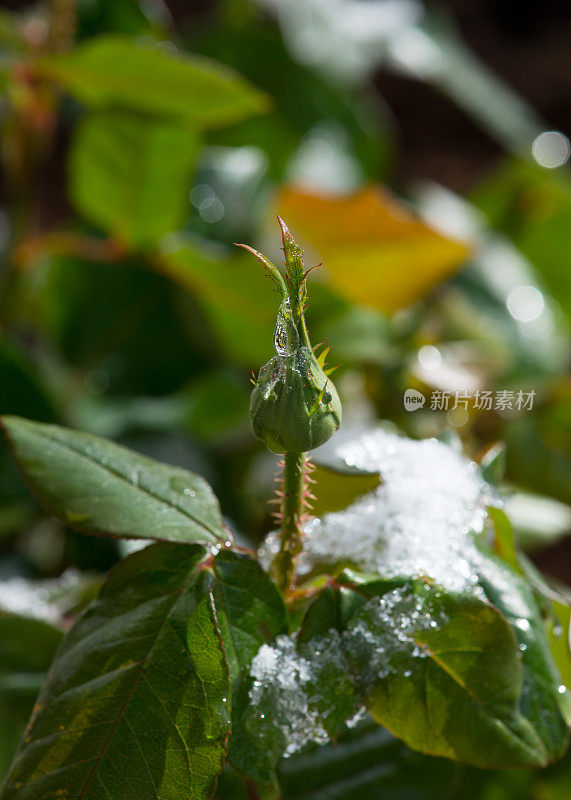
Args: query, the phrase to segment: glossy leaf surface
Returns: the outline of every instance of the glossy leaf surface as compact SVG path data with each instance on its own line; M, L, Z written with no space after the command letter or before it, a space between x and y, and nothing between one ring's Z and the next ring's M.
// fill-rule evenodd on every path
M50 670L25 737L2 793L2 800L50 800L57 796L95 799L179 800L181 794L194 800L210 797L223 762L230 728L230 688L229 675L211 595L205 585L203 548L161 543L133 555L113 569L98 598L69 632Z
M3 423L16 460L29 485L43 504L67 524L83 532L106 535L188 542L209 542L224 541L229 537L223 528L218 503L207 483L198 475L154 461L99 437L55 426L41 424L15 417L3 417Z

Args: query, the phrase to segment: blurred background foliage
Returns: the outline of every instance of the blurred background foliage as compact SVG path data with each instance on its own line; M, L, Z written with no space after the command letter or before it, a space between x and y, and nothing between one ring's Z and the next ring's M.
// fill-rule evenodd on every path
M570 583L571 413L569 369L571 190L569 167L571 21L566 2L367 0L230 0L192 2L153 0L53 0L40 3L7 2L0 11L0 142L3 179L0 218L0 411L88 430L206 476L220 498L224 515L240 541L258 542L272 525L265 502L271 490L272 460L253 439L248 423L249 375L270 357L275 305L271 284L253 259L232 244L246 241L280 260L275 213L280 212L305 245L308 265L325 262L311 277L309 322L313 340L331 343L346 423L357 426L388 418L411 436L448 436L478 460L495 442L504 441L506 504L522 545L554 581ZM123 544L80 536L45 515L28 493L0 442L0 603L4 642L0 646L0 771L5 769L65 620L89 599L101 574L126 552ZM565 762L544 774L480 774L417 756L384 739L374 743L393 776L374 797L401 797L406 773L408 797L550 798L571 795L571 765ZM535 391L533 410L492 410L404 411L403 392L408 387L423 391ZM338 491L323 470L321 512L338 502ZM554 645L569 659L566 637ZM25 648L30 639L39 645L34 655ZM55 594L59 617L51 616Z

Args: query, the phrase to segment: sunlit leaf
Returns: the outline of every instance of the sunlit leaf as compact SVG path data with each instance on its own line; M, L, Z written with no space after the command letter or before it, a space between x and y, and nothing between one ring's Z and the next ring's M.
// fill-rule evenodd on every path
M268 107L268 98L232 70L208 59L187 54L167 51L150 42L141 43L114 34L91 39L67 55L42 59L35 67L40 74L59 83L81 101L96 108L109 108L116 105L158 116L177 117L197 128L209 128L233 123L263 111Z
M191 800L204 800L211 796L224 759L229 730L229 675L210 592L205 588L205 573L201 569L205 554L201 548L161 543L128 557L112 571L99 596L69 632L52 665L24 739L1 795L2 800L49 800L61 796L115 800L180 800L181 792Z
M152 246L166 234L181 227L189 207L188 196L192 171L200 143L196 134L191 130L168 120L159 120L117 111L88 114L80 123L71 153L70 172L70 195L76 207L87 219L130 247Z
M2 421L16 460L29 485L43 504L69 526L86 533L187 542L217 542L226 540L229 536L223 527L218 503L207 483L196 474L155 461L99 437L55 426L44 425L15 417L4 417Z
M381 188L366 188L353 195L337 197L314 195L291 188L282 191L277 202L280 213L294 232L322 259L334 287L351 300L388 312L409 305L423 296L438 283L457 270L467 255L465 246L436 232L418 220L402 205Z
M232 681L232 709L233 729L229 750L229 761L244 774L254 774L265 782L270 781L270 772L262 741L253 738L251 732L241 723L249 708L249 665L261 646L273 642L276 636L287 632L287 622L285 606L279 591L257 562L247 556L238 556L229 552L221 552L214 561L212 567L213 583L212 590Z
M565 725L561 726L556 749L551 748L550 735L544 731L545 718L533 716L533 725L519 705L522 694L522 670L514 634L498 611L478 598L449 592L415 581L403 596L404 627L413 630L414 651L408 655L398 628L399 603L379 614L377 607L359 600L357 611L350 610L348 621L353 630L365 630L388 650L389 665L385 674L378 677L371 673L372 687L369 708L375 719L415 750L456 759L481 767L540 766L558 755L566 744ZM356 591L368 597L373 596L374 582L356 587ZM360 664L362 677L367 681L368 664ZM389 587L379 581L380 599ZM527 706L527 692L522 702Z
M314 492L316 500L312 502L312 514L316 516L345 509L359 497L376 489L381 481L379 473L365 474L343 473L318 465L312 474L312 478L317 482Z

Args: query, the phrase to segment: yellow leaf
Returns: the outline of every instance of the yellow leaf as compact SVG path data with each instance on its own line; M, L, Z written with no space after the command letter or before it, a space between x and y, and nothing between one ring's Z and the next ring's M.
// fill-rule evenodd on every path
M438 233L422 222L385 190L369 187L349 196L336 197L315 195L291 188L283 189L278 200L279 213L298 236L317 253L323 261L333 286L348 299L389 313L409 305L423 296L434 286L457 270L468 254L465 245Z

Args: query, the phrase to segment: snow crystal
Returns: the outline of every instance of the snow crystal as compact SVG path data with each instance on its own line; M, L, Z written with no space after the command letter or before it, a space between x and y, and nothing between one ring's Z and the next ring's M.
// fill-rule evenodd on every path
M277 727L283 736L283 753L286 757L291 755L311 741L326 743L329 737L320 722L317 710L310 706L310 698L307 690L312 678L312 666L306 658L297 654L294 640L288 636L282 635L277 638L274 648L263 644L254 658L251 667L251 674L254 680L250 692L251 707L262 723L261 732L270 725Z
M250 715L254 723L249 728L269 740L272 728L279 731L281 738L278 755L291 756L310 742L325 743L338 729L341 721L351 728L362 719L367 711L360 697L369 692L376 681L399 671L406 677L411 675L415 659L425 658L427 654L415 640L415 634L419 631L438 628L448 620L441 612L433 614L429 599L410 591L410 586L404 586L369 600L361 607L344 633L331 628L325 637L313 639L297 647L294 637L282 635L277 638L274 646L262 645L251 664Z
M482 532L487 515L486 506L499 504L482 478L475 463L466 459L452 447L435 439L412 440L378 428L338 445L334 453L350 467L380 472L383 482L372 492L365 495L345 510L324 515L322 519L311 519L304 525L304 550L298 562L298 574L307 574L317 565L334 565L348 562L365 571L378 573L385 577L408 576L429 577L451 591L465 591L477 587L477 570L481 557L470 533ZM277 549L277 537L271 534L260 551L261 558L266 564Z
M391 673L401 672L406 678L411 675L411 659L427 657L427 652L415 641L415 634L421 631L440 628L448 619L442 612L434 613L429 600L423 596L410 592L409 587L399 587L380 597L372 597L362 608L344 634L344 647L349 656L353 672L359 676L361 690L368 693L377 679L387 677Z

